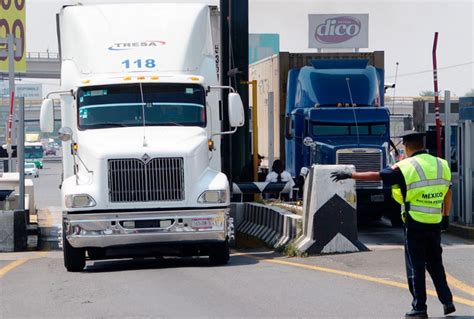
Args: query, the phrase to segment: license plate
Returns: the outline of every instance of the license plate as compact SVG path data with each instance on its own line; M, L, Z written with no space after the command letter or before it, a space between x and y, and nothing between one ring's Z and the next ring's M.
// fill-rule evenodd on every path
M384 196L383 194L379 194L377 195L371 195L371 202L383 202L384 200Z
M212 225L211 218L200 218L198 219L192 219L191 226L192 228L199 229L207 229L212 228Z

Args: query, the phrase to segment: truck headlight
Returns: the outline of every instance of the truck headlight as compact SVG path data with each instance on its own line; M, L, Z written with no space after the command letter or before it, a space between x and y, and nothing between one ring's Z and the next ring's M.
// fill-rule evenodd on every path
M227 192L224 190L207 190L209 191L205 191L199 196L198 201L200 203L225 203L227 199Z
M90 195L86 194L72 194L70 195L66 195L65 198L65 204L67 208L77 208L92 207L96 206L96 202Z

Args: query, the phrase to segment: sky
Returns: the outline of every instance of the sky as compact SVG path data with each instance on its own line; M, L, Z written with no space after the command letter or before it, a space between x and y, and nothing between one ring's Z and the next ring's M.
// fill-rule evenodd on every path
M346 14L369 13L369 47L360 51L385 50L385 83L395 83L396 65L398 61L396 97L418 96L421 91L433 91L432 58L433 39L435 31L439 32L438 47L439 91L450 90L452 96L462 96L474 87L474 0L417 1L395 0L367 0L363 1L349 0L342 1L318 0L249 0L249 33L280 33L280 50L292 52L316 52L308 47L308 14ZM62 5L77 3L69 0L26 0L26 44L28 52L58 52L55 21L55 13L59 11ZM80 0L82 4L103 3L132 2L116 0ZM216 4L220 1L189 0L176 2L195 2ZM42 91L48 90L51 84L59 81L43 81L50 83ZM157 0L153 1L142 0L139 2L171 2ZM28 80L33 83L39 80Z

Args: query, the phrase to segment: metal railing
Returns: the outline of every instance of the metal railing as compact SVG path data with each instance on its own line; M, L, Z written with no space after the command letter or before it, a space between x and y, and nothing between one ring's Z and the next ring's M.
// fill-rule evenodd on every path
M51 52L47 51L45 52L27 52L26 54L26 58L29 59L45 59L58 60L59 58L59 53L57 52Z

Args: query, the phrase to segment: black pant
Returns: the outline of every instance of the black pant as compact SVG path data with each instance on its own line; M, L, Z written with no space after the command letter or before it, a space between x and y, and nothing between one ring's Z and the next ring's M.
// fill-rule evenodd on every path
M442 304L452 303L453 298L450 290L448 286L442 260L441 234L440 230L422 230L405 228L405 259L409 289L413 297L412 305L414 310L427 310L426 302L425 267L429 273L435 286L438 297Z

